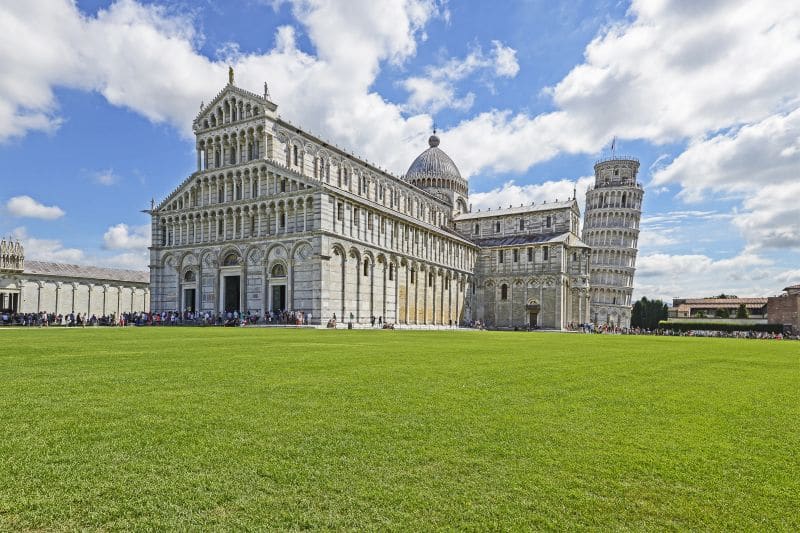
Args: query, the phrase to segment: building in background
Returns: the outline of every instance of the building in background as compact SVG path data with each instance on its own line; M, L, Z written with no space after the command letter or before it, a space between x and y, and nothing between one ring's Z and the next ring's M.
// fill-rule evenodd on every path
M402 325L454 325L480 321L493 328L534 327L560 329L589 320L589 248L578 238L579 208L574 200L474 213L469 211L468 186L434 134L403 177L395 176L280 118L266 90L261 96L235 86L231 70L227 86L201 111L194 121L198 168L152 210L152 238L150 268L153 311L254 312L302 311L312 324L324 324L335 317L340 322L371 323L374 318Z
M596 324L606 324L625 328L630 327L633 285L638 245L639 229L644 191L640 183L636 181L640 162L631 156L614 156L595 163L595 185L586 193L586 207L584 215L583 240L591 249L590 262L591 303L590 320Z
M22 243L3 240L0 244L0 313L7 314L47 313L66 315L73 313L99 317L113 315L117 317L126 312L149 311L149 272L113 269L29 260L25 260Z
M770 324L774 324L783 325L785 330L796 335L800 332L800 284L787 287L784 289L785 293L779 296L768 298L767 308L768 320Z
M749 319L766 321L768 310L768 298L740 298L732 296L724 298L674 298L672 307L669 311L669 318L681 319L694 318L730 318L735 319L743 306Z

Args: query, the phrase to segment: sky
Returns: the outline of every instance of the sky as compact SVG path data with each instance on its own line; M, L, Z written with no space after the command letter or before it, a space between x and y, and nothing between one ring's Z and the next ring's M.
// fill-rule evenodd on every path
M163 198L196 169L191 123L203 102L209 102L226 85L228 64L234 67L237 85L260 95L265 81L282 117L400 176L425 147L434 124L446 151L469 181L473 209L568 198L577 186L579 203L592 180L594 161L608 155L613 138L617 153L638 157L645 194L634 295L665 299L714 295L767 296L800 281L800 7L796 0L747 1L717 0L548 1L341 0L137 1L0 0L0 235L22 240L28 259L147 269L150 218L141 211Z

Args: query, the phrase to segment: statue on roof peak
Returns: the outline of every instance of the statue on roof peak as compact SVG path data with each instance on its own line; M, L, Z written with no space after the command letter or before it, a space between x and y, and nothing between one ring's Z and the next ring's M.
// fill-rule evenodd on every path
M229 66L228 74L229 80L229 84L232 85L234 84L234 71L232 66Z

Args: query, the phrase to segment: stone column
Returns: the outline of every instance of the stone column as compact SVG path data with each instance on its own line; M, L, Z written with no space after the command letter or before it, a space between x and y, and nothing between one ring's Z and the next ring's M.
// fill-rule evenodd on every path
M55 301L55 305L54 314L58 315L59 311L60 295L62 287L62 282L56 282Z
M91 283L89 285L88 283L89 290L88 294L87 311L87 315L91 316L91 309L92 295L93 289L95 285Z

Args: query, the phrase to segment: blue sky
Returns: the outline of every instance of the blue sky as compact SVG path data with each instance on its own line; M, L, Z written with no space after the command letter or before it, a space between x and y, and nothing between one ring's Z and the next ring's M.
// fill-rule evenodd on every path
M238 85L260 93L265 80L282 116L400 175L422 149L435 121L445 150L469 179L475 209L553 199L589 185L593 161L606 154L614 136L619 151L639 157L646 192L635 295L667 298L729 292L743 296L772 294L800 279L800 13L797 2L692 2L688 0L463 2L424 0L169 2L43 0L0 4L0 157L4 163L0 187L0 234L21 237L31 258L135 268L147 267L148 217L142 213L152 198L161 199L195 169L191 121L202 101L210 101L227 81L227 64L234 65Z

